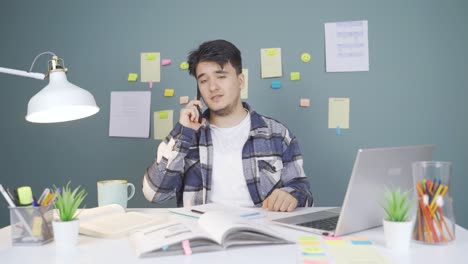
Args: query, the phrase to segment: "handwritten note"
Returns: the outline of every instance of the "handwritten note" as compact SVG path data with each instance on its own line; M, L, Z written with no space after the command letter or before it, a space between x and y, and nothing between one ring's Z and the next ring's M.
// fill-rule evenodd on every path
M111 92L109 134L110 137L127 137L148 138L150 134L149 130L150 126L150 115L151 93L150 91L118 92Z
M281 48L265 48L260 50L261 56L261 78L283 77L282 76L282 61Z
M165 138L170 132L173 128L173 110L160 110L162 111L154 112L154 139L159 140L161 140Z
M367 19L362 21L339 22L335 23L325 23L326 61L326 72L340 72L363 71L369 71L368 29L368 23Z
M141 77L140 81L143 82L160 82L160 53L141 53L140 64Z
M345 129L349 128L349 119L350 103L350 99L348 98L329 98L329 111L328 128L336 129L338 127L341 129Z

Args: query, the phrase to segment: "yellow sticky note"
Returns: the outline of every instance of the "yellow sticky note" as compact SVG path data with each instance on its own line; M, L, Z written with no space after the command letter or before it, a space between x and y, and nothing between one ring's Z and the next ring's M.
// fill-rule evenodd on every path
M188 62L185 61L181 63L179 67L181 68L179 69L186 70L190 67L189 66Z
M299 241L299 244L302 246L320 246L320 241L315 241L311 240L313 241Z
M311 57L309 53L302 53L301 56L301 60L304 62L309 62L311 59Z
M161 74L160 67L161 69L160 62L160 53L153 52L151 53L141 53L140 62L140 71L141 75L140 80L142 82L160 82L160 72Z
M157 53L146 53L146 60L155 60L157 56Z
M350 103L350 99L348 98L329 98L328 123L328 128L335 129L338 127L341 129L348 129L349 127L349 121Z
M295 81L300 80L300 72L291 72L290 75L290 80L291 80Z
M189 96L181 96L179 100L180 104L187 104L189 101Z
M165 97L172 97L174 94L174 89L165 89L164 94Z
M128 77L128 81L131 82L136 82L138 77L138 74L136 73L129 73Z
M159 114L159 118L162 119L167 119L169 114L168 111L160 111Z
M241 91L241 99L248 99L248 78L249 74L248 73L248 69L242 69L242 73L244 74L244 86L242 90Z
M269 56L273 56L277 54L277 50L273 48L269 48L268 50L267 48L267 55Z
M311 253L322 253L323 251L323 249L319 247L306 247L308 248L304 248L303 247L302 252Z
M318 237L314 236L300 236L299 239L301 241L317 241L318 239Z
M173 128L173 110L163 110L158 112L154 112L154 139L159 140L161 140L165 138L170 132ZM163 112L162 114L160 113Z
M282 63L281 48L264 48L260 50L261 56L261 78L267 78L282 77Z
M326 240L325 243L330 246L333 245L346 245L346 241L342 240Z

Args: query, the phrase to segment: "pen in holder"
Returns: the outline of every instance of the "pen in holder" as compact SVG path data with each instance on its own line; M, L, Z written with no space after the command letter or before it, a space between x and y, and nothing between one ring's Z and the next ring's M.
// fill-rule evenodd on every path
M449 243L455 239L455 217L453 207L453 199L451 195L450 179L451 171L451 162L429 161L422 161L412 163L414 183L418 207L417 205L416 221L413 232L413 239L418 242L437 245Z
M53 205L49 205L47 206L35 207L31 206L19 207L9 207L10 213L11 232L12 246L31 246L42 245L53 240L52 222L53 218Z

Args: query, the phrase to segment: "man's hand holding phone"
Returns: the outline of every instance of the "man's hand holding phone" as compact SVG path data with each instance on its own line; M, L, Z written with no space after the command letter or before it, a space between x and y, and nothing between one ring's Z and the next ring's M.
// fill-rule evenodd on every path
M201 123L199 123L199 117L201 117L201 112L197 109L197 105L201 110L203 107L201 101L197 100L191 100L180 112L179 123L184 126L192 129L197 130L205 123L205 118L204 120L203 118Z

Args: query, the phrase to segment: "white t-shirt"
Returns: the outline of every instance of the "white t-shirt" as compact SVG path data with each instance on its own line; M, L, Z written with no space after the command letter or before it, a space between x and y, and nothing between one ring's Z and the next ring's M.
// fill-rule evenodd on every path
M209 195L208 200L212 202L241 206L254 206L249 192L247 186L243 171L242 158L242 149L249 136L251 122L249 113L237 126L229 128L220 128L210 124L210 128L213 145L213 161L212 176L211 191Z

